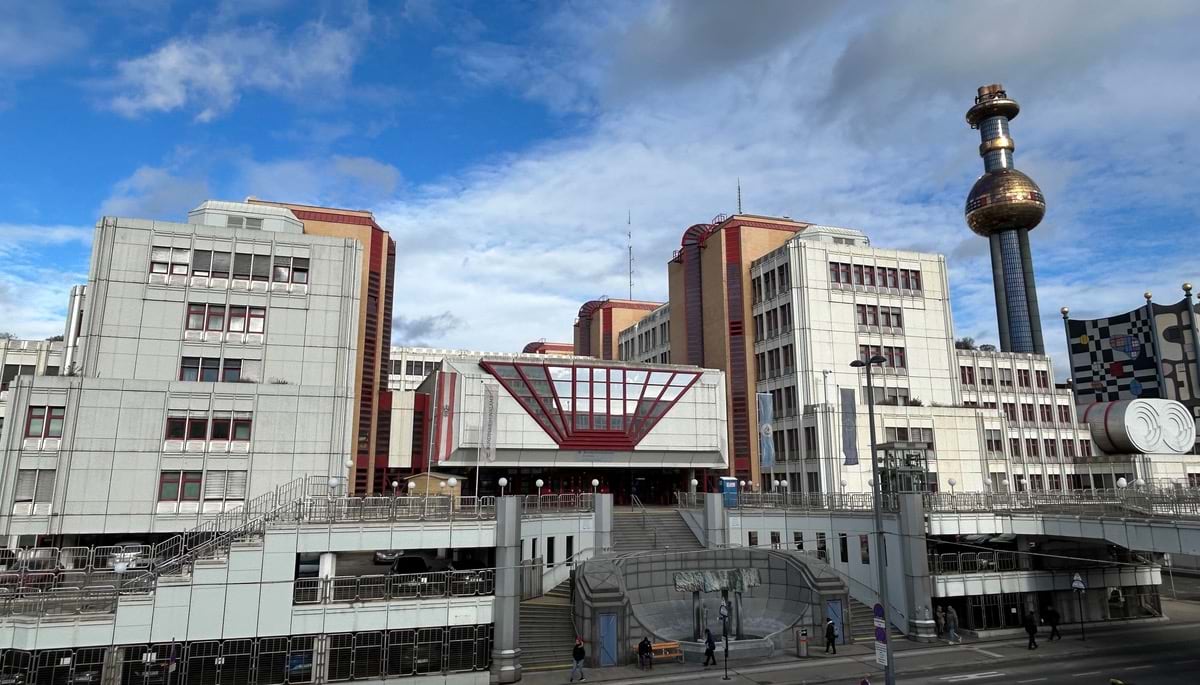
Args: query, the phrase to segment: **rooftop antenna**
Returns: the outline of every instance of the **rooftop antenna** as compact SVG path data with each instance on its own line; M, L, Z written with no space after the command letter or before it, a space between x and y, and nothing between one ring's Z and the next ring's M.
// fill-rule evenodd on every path
M737 213L740 214L742 213L742 199L740 183L740 177L738 177L737 182Z
M629 299L633 300L634 270L634 258L632 240L631 217L631 210L627 210L627 239L628 257Z

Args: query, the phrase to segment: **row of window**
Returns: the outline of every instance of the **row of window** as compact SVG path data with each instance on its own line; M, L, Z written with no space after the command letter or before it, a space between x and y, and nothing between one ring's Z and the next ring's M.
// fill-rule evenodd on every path
M795 370L795 358L794 345L788 344L781 347L755 354L756 364L756 380L762 380L788 374Z
M19 469L15 486L14 502L22 503L26 502L43 503L52 502L55 485L56 473L55 469Z
M309 259L304 257L278 256L207 250L189 250L184 248L152 247L150 273L156 274L222 278L283 283L308 284Z
M785 303L779 307L754 316L755 342L773 338L792 329L793 324L792 320L791 303Z
M865 286L917 291L922 291L921 271L917 270L883 267L835 262L830 262L830 281L835 284Z
M166 440L173 440L250 441L252 420L246 413L217 412L210 418L206 416L168 417L166 427Z
M761 275L751 279L752 295L752 302L756 303L774 298L779 293L790 289L790 280L789 265L785 264L775 268L764 271Z
M246 360L215 357L183 357L181 361L179 380L184 381L217 382L240 382L244 380L255 380L260 377L261 361L257 360Z
M777 460L790 461L798 459L802 452L815 458L818 453L818 436L816 427L809 426L803 428L804 444L802 449L799 442L800 430L796 428L779 429L773 432L772 437ZM809 487L810 491L816 491L816 486L810 480ZM811 477L819 474L810 473Z
M871 564L869 535L860 533L857 537L859 542L860 564L867 565ZM849 563L849 533L838 533L839 555L841 563ZM825 532L816 532L816 550L818 558L828 560L827 553L826 536ZM792 544L796 550L803 551L805 547L804 532L794 530ZM780 531L770 531L770 544L773 549L781 549L783 544ZM757 531L747 531L747 544L751 547L759 547L759 535Z
M9 364L5 364L0 372L0 391L7 390L11 382L18 376L36 376L36 367L33 365ZM44 375L49 376L55 376L59 375L60 367L55 365L46 365Z
M972 386L979 385L987 387L992 387L996 385L994 370L990 367L978 367L978 377L976 367L967 365L960 365L960 379L963 385ZM1032 373L1027 369L1016 369L1016 377L1018 386L1022 388L1032 388L1031 379L1035 379L1038 388L1046 390L1050 389L1050 376L1048 371L1042 370L1036 370ZM1013 369L1000 368L1000 387L1013 387Z
M419 376L423 377L428 375L436 369L439 362L435 361L423 361L407 360L402 367L399 359L392 361L392 375L398 375Z
M158 501L163 502L212 501L229 500L244 500L247 492L247 472L243 470L236 471L166 471L161 473L158 488Z
M859 326L877 326L898 329L903 329L903 321L902 308L896 307L857 304L856 309L857 319Z
M259 306L189 303L185 325L187 330L199 331L222 332L263 333L265 329L266 308Z
M1068 425L1072 423L1070 406L1065 404L1052 405L1048 404L1043 404L1035 405L1031 403L1021 403L1020 408L1020 420L1025 423L1032 423L1038 420L1045 424L1058 423ZM1018 421L1018 404L1005 402L1001 405L1004 413L1008 420L1014 422Z
M1071 439L1058 440L1047 438L1040 440L1036 438L1024 438L1024 451L1022 451L1022 438L1010 438L1010 449L1012 456L1017 457L1025 456L1033 458L1044 457L1055 458L1059 456L1059 444L1061 443L1061 456L1068 458L1076 457L1076 441ZM1091 440L1078 440L1079 449L1078 456L1083 457L1092 457Z
M934 432L932 428L926 427L885 427L885 441L890 442L918 442L927 443L932 446L934 443Z
M864 345L859 345L859 353L860 359L865 360L871 357L877 356L881 356L885 358L884 367L895 368L907 368L907 364L905 348L896 346Z

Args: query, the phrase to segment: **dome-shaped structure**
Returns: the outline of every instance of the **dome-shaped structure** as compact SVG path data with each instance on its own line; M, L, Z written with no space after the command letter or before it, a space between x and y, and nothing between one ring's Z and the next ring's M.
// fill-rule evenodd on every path
M976 182L969 193L965 207L965 216L968 226L976 233L985 237L1008 230L1031 229L1037 226L1043 218L1046 206L1044 196L1035 182L1025 174L1013 168L1003 168L985 172Z

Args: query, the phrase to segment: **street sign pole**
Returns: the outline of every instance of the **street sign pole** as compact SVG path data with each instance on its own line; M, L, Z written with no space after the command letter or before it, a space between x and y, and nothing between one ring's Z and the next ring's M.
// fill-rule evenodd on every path
M1086 584L1079 573L1075 573L1072 582L1072 587L1075 591L1077 596L1077 607L1081 632L1081 640L1086 642L1086 635L1084 625L1084 620L1082 600L1086 588Z

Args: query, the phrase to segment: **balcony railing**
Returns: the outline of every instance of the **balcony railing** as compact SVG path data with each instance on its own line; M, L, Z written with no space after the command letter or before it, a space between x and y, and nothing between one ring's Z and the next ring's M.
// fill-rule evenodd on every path
M974 552L937 554L929 555L929 568L931 574L947 574L1006 571L1012 571L1018 568L1017 556L1015 552L1007 551L997 551L995 552Z
M294 587L294 603L298 605L309 604L385 601L490 595L494 594L494 569L489 569L430 572L425 573L335 577L326 579L316 578L296 579Z
M284 514L270 521L273 528L305 524L323 524L373 522L492 520L496 515L496 497L444 496L427 496L373 497L313 497L293 502ZM594 499L592 493L577 494L529 495L522 497L522 516L526 517L594 512Z

